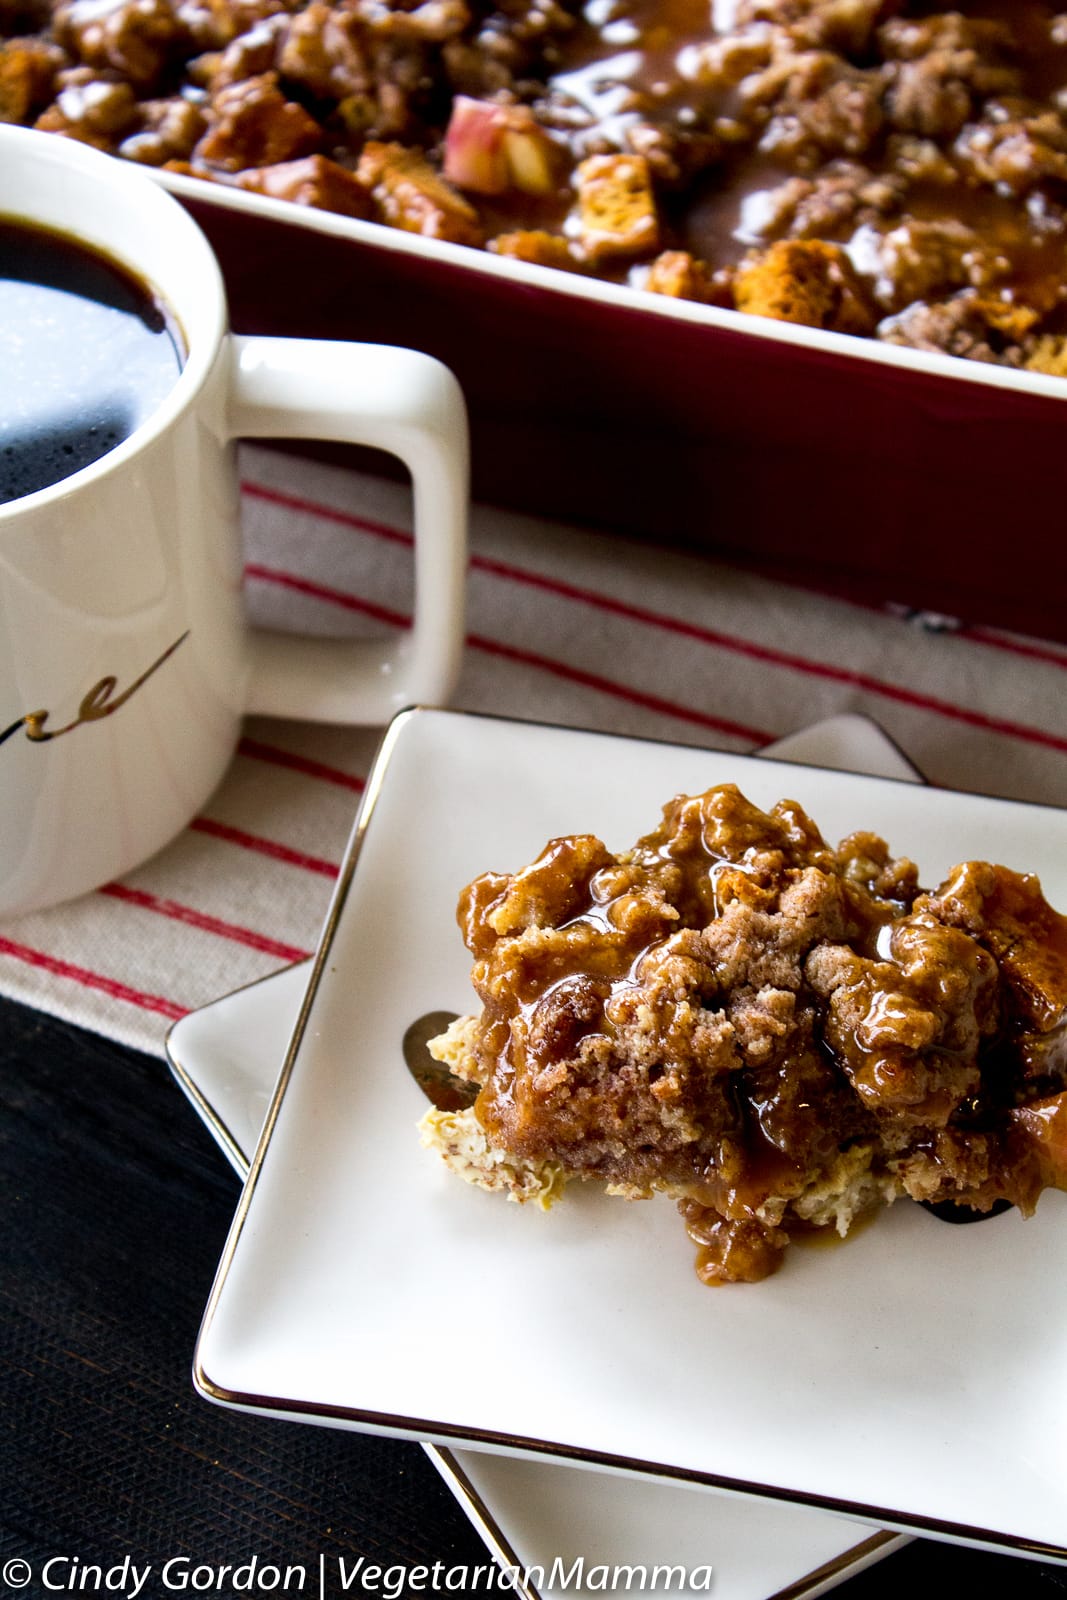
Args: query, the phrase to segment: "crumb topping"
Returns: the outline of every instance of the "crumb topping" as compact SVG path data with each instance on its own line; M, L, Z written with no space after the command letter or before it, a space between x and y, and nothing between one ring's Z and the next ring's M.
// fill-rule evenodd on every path
M670 801L657 828L618 856L592 835L560 838L517 873L485 873L463 890L458 910L481 1008L430 1046L435 1055L481 1088L473 1108L458 1121L428 1119L424 1136L468 1180L524 1198L554 1199L568 1179L592 1180L624 1198L671 1194L698 1249L698 1273L708 1283L758 1280L777 1269L792 1236L815 1227L846 1231L874 1208L902 1197L989 1210L1007 1201L1029 1215L1045 1186L1067 1187L1067 920L1045 902L1038 879L987 863L965 862L933 892L921 892L916 867L869 832L855 832L833 849L799 805L786 799L764 813L730 784Z

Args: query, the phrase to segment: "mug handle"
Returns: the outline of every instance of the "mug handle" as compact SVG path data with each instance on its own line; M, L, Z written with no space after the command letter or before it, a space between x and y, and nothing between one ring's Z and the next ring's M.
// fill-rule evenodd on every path
M468 496L468 431L463 395L450 370L430 356L402 348L336 341L232 336L232 369L226 430L230 437L284 437L351 442L383 449L401 458L411 473L414 495L415 604L411 627L392 639L365 641L319 639L262 629L250 630L252 674L245 707L248 713L317 721L380 724L408 704L440 704L449 697L458 676L463 645Z

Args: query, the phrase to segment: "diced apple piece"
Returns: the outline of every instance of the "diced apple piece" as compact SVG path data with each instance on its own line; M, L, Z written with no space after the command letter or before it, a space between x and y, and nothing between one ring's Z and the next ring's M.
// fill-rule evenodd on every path
M446 178L462 189L493 196L513 189L532 195L549 194L554 186L553 145L527 107L504 105L457 96L446 133L443 171Z
M507 163L503 146L504 108L464 96L456 96L446 133L443 169L444 176L459 187L483 194L502 194L507 187Z
M523 108L515 108L503 139L510 186L526 195L537 196L550 194L555 186L553 167L553 148L547 136L535 123L530 113Z

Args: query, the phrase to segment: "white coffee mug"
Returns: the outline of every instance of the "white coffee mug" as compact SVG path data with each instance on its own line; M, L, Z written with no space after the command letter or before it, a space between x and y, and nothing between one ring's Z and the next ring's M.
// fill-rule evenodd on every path
M443 702L455 683L462 648L467 502L467 428L462 396L449 370L427 356L393 347L232 336L219 267L203 235L180 205L138 170L64 138L0 125L0 214L69 235L122 263L167 303L184 337L187 358L172 390L154 414L110 453L60 482L0 507L0 916L42 907L88 891L133 868L174 836L203 806L230 761L245 712L349 723L382 723L405 704ZM250 629L244 618L235 438L281 436L352 441L394 452L412 472L415 511L415 607L411 629L382 644L311 639Z

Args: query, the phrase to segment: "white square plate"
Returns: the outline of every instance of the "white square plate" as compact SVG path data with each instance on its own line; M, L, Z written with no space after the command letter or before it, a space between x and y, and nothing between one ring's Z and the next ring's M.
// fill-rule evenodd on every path
M521 1591L531 1600L567 1592L578 1600L592 1600L598 1566L679 1566L691 1573L713 1558L715 1600L763 1600L788 1593L790 1600L811 1600L908 1542L907 1538L805 1507L758 1498L691 1491L688 1486L561 1466L540 1458L516 1459L490 1452L425 1445L425 1449L465 1512L503 1567L523 1573ZM269 1106L284 1047L293 1030L305 992L311 963L304 962L220 999L175 1023L166 1046L175 1077L241 1176L245 1176ZM807 727L761 750L761 756L920 781L915 770L875 723L846 713ZM569 1575L580 1558L591 1581L554 1583L554 1563Z
M423 1152L412 1129L423 1103L399 1053L406 1023L427 1010L469 1008L468 958L453 924L457 891L480 870L521 866L556 833L593 830L618 849L652 827L670 795L735 780L759 804L794 796L833 840L859 827L879 830L933 882L959 859L977 855L1038 872L1053 903L1067 904L1067 812L760 760L457 714L418 711L398 718L387 737L354 832L300 1018L203 1325L194 1369L201 1391L220 1402L378 1431L553 1457L810 1503L875 1522L1066 1558L1067 1284L1061 1271L1066 1197L1049 1194L1029 1223L1011 1213L962 1230L901 1204L839 1251L797 1252L780 1275L762 1285L710 1292L693 1275L692 1249L670 1203L629 1204L580 1190L545 1217L466 1188ZM425 1359L437 1343L466 1361Z

